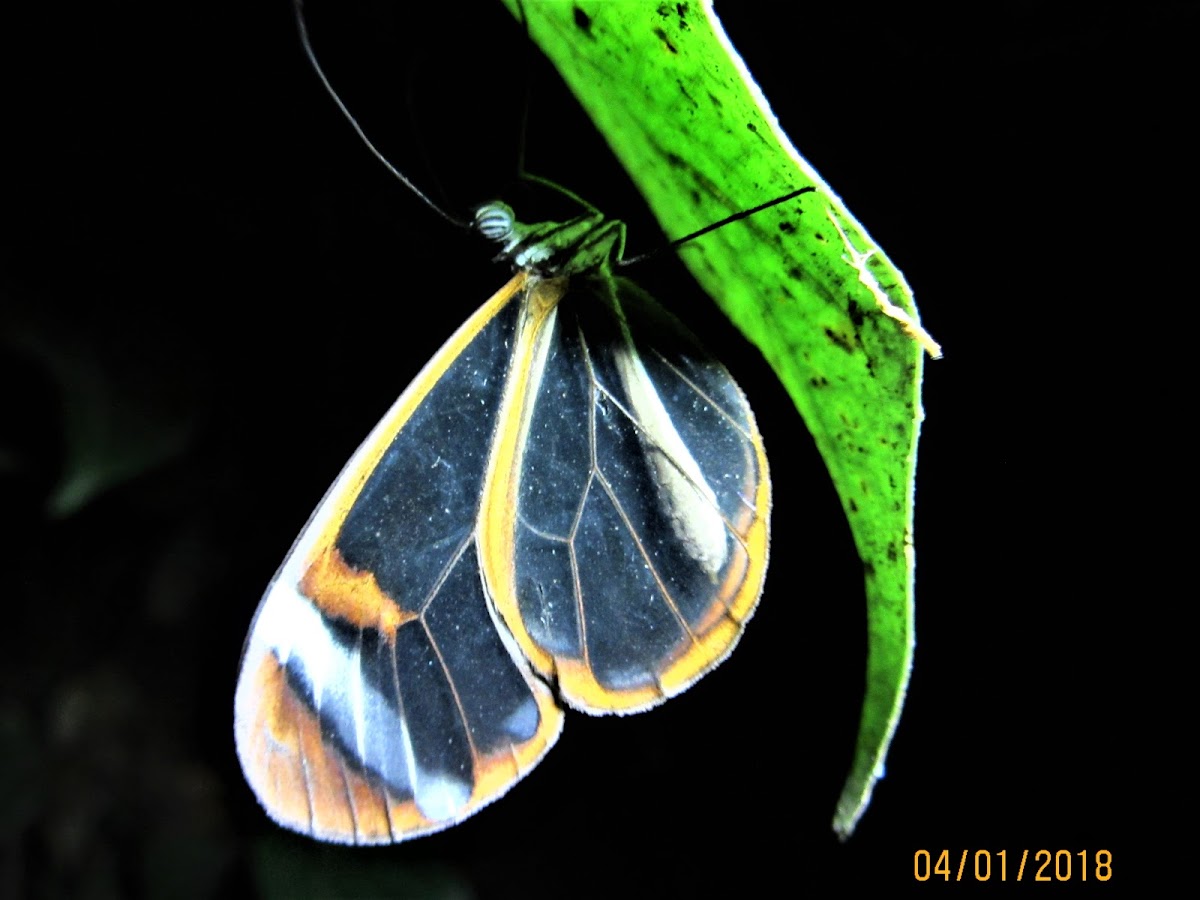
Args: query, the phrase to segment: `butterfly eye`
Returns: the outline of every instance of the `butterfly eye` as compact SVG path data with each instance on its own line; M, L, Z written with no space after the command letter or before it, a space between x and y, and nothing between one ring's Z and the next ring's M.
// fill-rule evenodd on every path
M486 238L497 243L504 242L513 235L515 219L512 209L505 204L497 202L493 202L480 207L476 212L474 218L474 226L477 232Z

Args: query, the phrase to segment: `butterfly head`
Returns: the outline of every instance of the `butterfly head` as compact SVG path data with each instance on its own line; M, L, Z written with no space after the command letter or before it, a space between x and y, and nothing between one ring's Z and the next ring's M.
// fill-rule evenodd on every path
M529 270L545 277L589 273L605 268L620 258L623 251L625 230L622 222L605 219L601 213L592 211L564 222L545 222L526 225L518 221L511 207L499 201L493 201L476 208L472 224L480 235L502 246L496 260L507 260L516 268Z

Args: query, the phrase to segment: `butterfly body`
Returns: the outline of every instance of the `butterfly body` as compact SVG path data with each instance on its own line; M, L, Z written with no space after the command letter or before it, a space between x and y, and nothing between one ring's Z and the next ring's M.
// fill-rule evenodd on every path
M562 732L563 704L594 713L646 710L689 686L730 652L760 596L767 558L770 492L765 453L748 403L730 376L678 323L631 282L612 273L624 243L624 226L591 213L563 223L520 226L502 204L489 204L476 215L476 229L499 244L518 272L444 344L358 449L310 519L264 596L248 637L235 702L235 740L246 777L273 819L324 840L358 843L394 842L454 825L506 791L541 759Z

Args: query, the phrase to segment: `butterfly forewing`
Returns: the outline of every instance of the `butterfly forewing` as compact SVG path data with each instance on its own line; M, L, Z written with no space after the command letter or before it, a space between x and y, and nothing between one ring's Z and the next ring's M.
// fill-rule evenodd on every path
M477 528L485 478L527 277L522 272L477 312L431 361L354 456L306 526L261 603L247 642L234 709L238 753L249 781L272 817L289 827L328 840L363 843L392 841L434 831L459 821L503 792L531 768L557 739L563 719L546 686L535 677L491 612L480 571Z

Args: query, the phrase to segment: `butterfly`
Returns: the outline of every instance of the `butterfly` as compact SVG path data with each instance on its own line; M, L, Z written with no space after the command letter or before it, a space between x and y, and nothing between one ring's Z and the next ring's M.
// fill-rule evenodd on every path
M361 844L397 842L453 826L500 796L538 764L562 733L565 706L595 714L645 711L687 688L730 654L760 598L767 565L772 494L765 450L749 403L729 373L684 327L633 282L619 275L625 226L590 209L567 221L522 225L508 206L495 201L477 209L471 227L497 245L515 273L436 353L356 451L315 510L264 594L248 633L235 695L235 741L245 777L270 817L289 828L321 840Z

